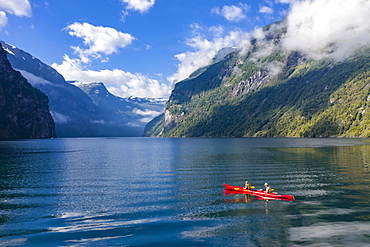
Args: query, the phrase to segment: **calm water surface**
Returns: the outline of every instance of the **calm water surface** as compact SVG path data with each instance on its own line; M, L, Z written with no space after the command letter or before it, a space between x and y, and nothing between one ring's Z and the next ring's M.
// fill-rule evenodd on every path
M237 139L107 138L87 138L83 139L68 139L5 141L0 142L0 246L224 246L370 246L370 141L357 139ZM262 201L240 195L224 195L223 183L242 186L247 178L257 188L262 188L264 182L269 182L277 193L295 195L296 202L278 201Z

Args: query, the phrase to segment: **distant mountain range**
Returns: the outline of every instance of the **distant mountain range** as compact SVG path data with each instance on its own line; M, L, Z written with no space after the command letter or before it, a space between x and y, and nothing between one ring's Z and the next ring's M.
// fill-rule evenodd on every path
M167 99L146 98L138 97L123 98L115 96L108 91L103 83L82 83L74 81L75 82L68 82L82 90L90 97L93 103L101 109L104 109L102 119L108 119L112 122L106 124L116 124L124 126L130 126L133 130L137 128L135 136L142 136L145 125L156 116L163 112Z
M166 106L165 113L152 120L146 127L145 136L182 137L370 137L370 48L364 48L359 52L351 57L339 62L327 59L313 60L296 51L287 51L282 48L281 41L287 31L282 22L275 25L269 25L263 30L265 38L251 40L252 48L247 52L231 49L224 50L222 56L215 60L213 64L194 72L189 78L176 84L174 89Z
M56 128L56 133L58 137L86 137L109 136L141 136L143 132L145 125L151 118L163 112L166 100L160 99L128 98L122 98L115 96L108 92L103 83L96 83L86 84L74 82L72 83L66 82L64 78L54 69L28 53L8 44L1 42L2 45L7 52L7 56L13 68L17 70L35 87L39 89L47 95L49 99L50 112L55 122Z

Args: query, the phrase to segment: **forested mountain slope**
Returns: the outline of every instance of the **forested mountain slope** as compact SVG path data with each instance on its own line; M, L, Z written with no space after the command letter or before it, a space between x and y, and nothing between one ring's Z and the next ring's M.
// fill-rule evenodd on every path
M364 48L345 60L339 61L328 59L313 60L296 51L287 51L282 48L281 42L286 30L283 24L266 26L264 38L251 40L252 47L247 53L237 52L231 53L223 60L219 61L215 60L213 64L195 72L187 79L176 84L167 104L165 113L147 124L145 136L195 137L199 136L210 137L321 137L370 137L370 48Z

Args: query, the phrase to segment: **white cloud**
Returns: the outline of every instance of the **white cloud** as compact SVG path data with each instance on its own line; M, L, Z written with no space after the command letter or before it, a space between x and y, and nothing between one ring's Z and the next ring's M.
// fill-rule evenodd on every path
M255 28L255 30L253 32L253 37L259 40L263 40L265 37L265 30L264 32L263 28Z
M276 61L271 61L273 62L264 63L262 64L262 68L266 70L267 70L268 73L270 77L274 77L281 73L281 72L285 65L284 63Z
M25 17L31 17L32 15L32 10L30 4L28 0L0 0L0 29L6 26L8 22L7 14L6 13L12 14L20 17L24 16Z
M64 55L64 61L60 64L52 63L52 67L56 69L67 80L85 82L103 82L111 93L122 97L137 96L142 97L165 98L169 96L171 88L167 85L138 73L132 73L117 69L109 70L100 70L98 71L87 69L87 65L97 58L102 62L108 62L109 58L102 58L102 55L109 55L118 52L118 48L123 48L131 44L135 38L129 34L120 32L112 28L106 27L96 26L86 23L74 23L66 28L71 36L75 36L83 39L83 43L88 48L72 47L75 52L79 57L77 58L71 58L67 55Z
M188 77L191 73L200 68L209 65L215 57L217 55L218 51L225 47L238 47L241 49L249 50L250 46L250 34L242 31L232 31L227 34L223 36L223 30L219 28L212 27L207 31L210 31L213 36L208 38L203 34L198 32L202 29L199 25L192 25L198 29L193 33L193 37L187 40L186 44L194 50L192 51L188 51L174 56L180 61L177 72L167 79L172 83L175 83L184 79Z
M241 3L240 2L238 6L233 5L227 6L229 5L225 5L221 10L219 7L213 8L211 12L215 14L220 15L227 19L228 21L233 22L238 22L246 18L247 18L246 12L247 13L250 7L249 5Z
M0 11L0 30L3 26L4 27L7 25L8 19L5 12L4 11Z
M278 27L277 25L272 25L269 30L270 31L267 31L262 28L256 28L253 32L253 37L257 40L257 44L259 48L255 53L254 51L253 57L258 59L266 57L270 55L278 48L274 42L274 40L270 40L266 39L266 35L269 35L270 32L273 33L275 32L275 28L279 28Z
M28 0L0 0L0 10L2 10L10 14L15 14L13 15L20 16L31 17L32 15L32 11L31 6Z
M368 18L370 11L370 0L328 0L324 1L320 0L312 0L296 1L279 0L282 2L292 2L291 8L287 20L287 34L283 41L283 46L289 50L297 50L302 52L315 59L330 58L337 60L342 60L353 54L360 48L370 44L370 23Z
M66 27L66 28L71 36L75 36L83 39L83 44L89 48L86 49L78 47L72 47L76 53L80 56L82 62L87 63L92 59L102 58L101 57L102 54L107 55L118 52L118 48L123 48L131 44L135 38L132 35L118 31L114 28L98 26L94 26L88 23L80 23L76 22Z
M272 14L274 13L272 12L274 12L272 8L265 6L260 6L259 13Z
M66 80L74 80L82 82L103 82L109 91L114 94L121 97L137 96L140 97L167 98L170 93L172 88L168 85L162 83L154 79L152 79L144 75L137 73L132 73L117 69L111 70L99 70L101 71L87 70L79 59L72 59L67 55L65 55L63 63L59 65L54 63L52 66L54 68L65 77Z
M146 12L147 11L155 4L155 0L121 0L122 2L127 4L127 9L129 9L141 12L142 13Z
M51 82L44 79L40 77L36 76L35 75L24 70L19 70L20 73L21 71L22 76L26 78L31 85L36 86L40 84L47 84L52 85L52 83Z

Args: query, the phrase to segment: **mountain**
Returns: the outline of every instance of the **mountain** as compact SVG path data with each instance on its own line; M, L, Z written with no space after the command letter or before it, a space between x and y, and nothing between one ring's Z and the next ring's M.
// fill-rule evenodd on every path
M0 45L0 131L0 139L24 139L47 138L55 137L55 125L49 111L48 100L47 96L39 90L33 87L19 72L14 70L8 60L5 50Z
M35 87L39 89L49 97L50 112L55 122L57 135L59 137L85 137L108 136L141 136L143 132L145 124L149 121L154 111L158 111L157 116L164 108L164 103L156 107L149 103L146 108L145 103L137 102L123 99L114 96L108 92L103 84L99 84L93 83L89 86L79 84L79 86L67 82L56 70L42 62L28 53L8 44L1 42L2 45L7 52L8 58L13 68L21 72L24 77ZM97 90L102 93L93 93Z
M146 127L144 136L192 137L370 137L370 48L364 49L352 56L342 61L335 61L328 59L314 60L296 51L287 51L282 48L281 41L285 35L286 29L282 23L267 26L264 30L264 38L251 40L252 47L248 52L236 51L226 55L222 61L215 59L214 63L193 73L189 78L176 84L174 89L166 106L165 113L152 120Z
M142 136L144 128L147 122L148 122L156 116L161 114L163 111L167 100L135 97L123 98L113 95L108 91L103 83L83 83L74 81L76 82L69 82L78 87L86 93L92 100L95 105L104 110L103 114L104 119L110 119L112 125L116 124L124 126L126 125L131 127L132 133L138 136Z

